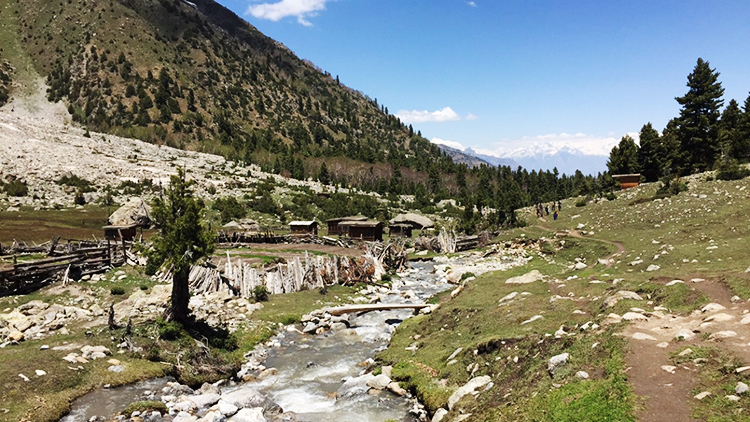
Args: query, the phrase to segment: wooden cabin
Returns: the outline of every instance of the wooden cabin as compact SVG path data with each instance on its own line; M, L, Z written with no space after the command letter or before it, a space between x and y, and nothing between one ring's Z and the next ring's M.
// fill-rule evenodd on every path
M135 239L136 233L136 229L138 226L138 224L131 224L129 225L109 225L103 227L105 240L106 239L119 242L123 241L131 241Z
M347 232L349 237L353 239L358 239L368 241L382 241L384 226L383 222L375 221L343 221L338 225L343 226L343 229Z
M622 190L630 188L639 186L641 174L622 174L620 175L613 175L612 178L618 181Z
M318 231L318 223L315 221L293 221L289 223L290 231L291 235L317 235Z
M395 224L389 224L389 236L394 237L401 237L412 238L412 232L413 228L411 224L403 223L399 223Z
M348 217L333 218L326 220L328 231L328 235L344 235L348 233L343 230L348 230L349 226L339 224L345 221L367 221L367 217L363 216L352 216Z

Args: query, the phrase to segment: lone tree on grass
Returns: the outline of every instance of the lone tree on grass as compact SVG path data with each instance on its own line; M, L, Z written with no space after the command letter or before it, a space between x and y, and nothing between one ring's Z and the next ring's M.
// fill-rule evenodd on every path
M159 265L165 263L172 267L173 281L171 300L164 314L164 319L180 322L186 322L189 314L189 292L188 279L190 266L213 252L215 244L215 236L201 223L201 213L205 206L203 201L195 198L191 189L193 181L186 181L184 169L178 167L178 175L171 176L170 185L163 197L157 197L153 202L152 217L160 232L153 237L153 249L148 258Z

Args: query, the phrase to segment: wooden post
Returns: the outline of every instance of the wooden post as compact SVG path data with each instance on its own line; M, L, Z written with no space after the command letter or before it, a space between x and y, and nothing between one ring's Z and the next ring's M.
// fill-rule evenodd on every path
M107 238L107 253L108 263L111 268L112 265L112 256L111 251L110 240L111 239Z

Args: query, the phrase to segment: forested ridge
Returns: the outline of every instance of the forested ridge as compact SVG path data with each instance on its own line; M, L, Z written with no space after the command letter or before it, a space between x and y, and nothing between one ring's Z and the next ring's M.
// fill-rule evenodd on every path
M411 127L404 124L376 99L341 84L339 78L302 59L212 0L181 1L177 0L31 0L27 1L3 0L6 22L15 22L17 41L32 60L38 73L47 78L49 101L63 101L76 121L90 130L141 139L150 142L219 154L238 162L259 164L264 170L299 179L316 178L329 185L353 186L387 195L414 195L414 205L427 211L442 199L456 198L459 205L469 206L464 219L490 225L515 223L511 210L538 201L549 201L580 194L592 194L612 187L604 176L561 175L556 171L539 171L486 166L471 168L455 162ZM493 209L497 212L470 214L475 205L478 211Z

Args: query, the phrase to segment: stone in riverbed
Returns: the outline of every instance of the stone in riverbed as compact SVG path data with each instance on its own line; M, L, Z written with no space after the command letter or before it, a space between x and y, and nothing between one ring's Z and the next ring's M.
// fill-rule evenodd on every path
M227 403L231 403L239 408L243 408L258 407L263 405L265 401L265 397L257 391L252 388L247 386L243 386L238 389L222 395L221 400Z
M198 395L188 396L187 399L191 401L200 409L207 408L217 403L221 398L220 394L212 393L208 393L206 394L202 394Z
M443 408L439 408L435 413L432 418L431 422L442 422L444 418L447 414L448 412L447 410Z
M366 383L367 386L378 390L383 390L391 383L391 379L387 376L383 374L380 374L369 380Z
M227 422L265 422L267 421L263 415L263 408L259 407L254 408L246 408L242 409L233 416L228 419L227 418Z
M397 395L402 397L407 395L409 393L399 385L400 384L396 382L392 382L388 384L387 389Z
M233 404L227 402L221 399L215 407L220 413L227 417L231 416L238 412L239 408Z

